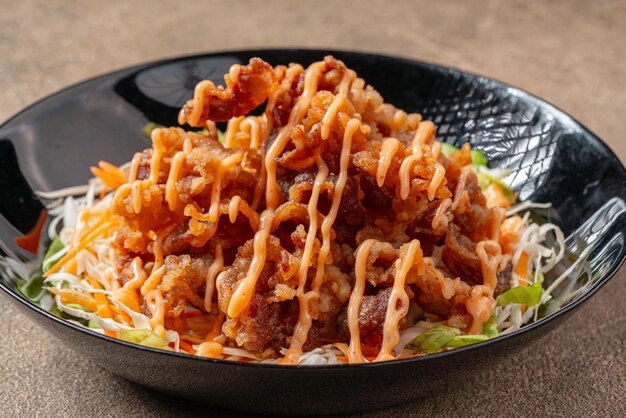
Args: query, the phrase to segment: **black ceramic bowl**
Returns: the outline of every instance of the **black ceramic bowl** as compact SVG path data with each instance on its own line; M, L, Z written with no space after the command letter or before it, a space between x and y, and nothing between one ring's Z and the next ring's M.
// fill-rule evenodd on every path
M437 123L439 139L458 145L467 141L485 152L493 165L512 169L506 180L525 199L554 204L547 215L563 229L573 250L584 241L592 248L588 263L594 272L592 283L574 300L555 313L516 332L483 343L415 359L351 366L300 367L248 364L205 359L140 347L99 335L58 318L29 302L16 291L15 274L4 262L0 276L0 288L21 311L63 341L69 347L116 374L152 388L238 410L286 414L310 414L364 410L397 403L458 384L466 374L499 361L510 361L516 351L526 348L562 322L614 275L624 260L626 171L614 154L598 138L560 110L527 93L493 80L452 69L395 57L337 51L331 52L382 93L386 100L408 111L417 111ZM208 78L220 83L229 66L259 56L274 65L295 62L306 64L322 58L328 51L300 50L258 50L199 55L140 65L98 77L63 90L27 108L0 127L0 253L20 263L34 257L16 246L15 238L29 232L37 222L43 207L32 190L47 191L84 183L90 176L88 168L100 159L122 164L136 152L151 145L140 131L147 121L174 126L178 110L192 94L197 81Z

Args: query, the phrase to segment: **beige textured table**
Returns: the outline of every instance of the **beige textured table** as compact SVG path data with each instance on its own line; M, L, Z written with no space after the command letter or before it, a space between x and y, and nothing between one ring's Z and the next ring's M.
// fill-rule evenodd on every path
M626 49L626 1L530 2L467 1L373 2L252 2L194 3L186 1L100 2L43 1L39 2L0 0L0 121L7 118L36 99L88 77L147 60L190 53L238 48L290 46L354 49L402 55L458 67L506 81L543 97L570 113L605 140L622 160L626 160ZM624 416L626 412L626 313L626 273L624 269L569 321L545 338L543 343L514 358L508 364L477 374L467 389L448 392L385 410L371 412L368 416L428 416L485 415ZM0 313L0 416L95 416L230 415L224 412L159 394L109 374L57 344L55 340L4 303Z

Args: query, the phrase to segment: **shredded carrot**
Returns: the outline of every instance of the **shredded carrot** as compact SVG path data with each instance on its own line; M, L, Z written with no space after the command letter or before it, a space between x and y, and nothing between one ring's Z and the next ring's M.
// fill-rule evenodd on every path
M140 311L140 306L138 298L136 289L124 288L120 288L116 294L117 301L123 304L132 310L139 313Z
M109 304L108 299L106 295L102 293L94 293L93 296L98 304L97 310L97 314L102 318L112 318L112 313ZM95 278L91 277L88 277L88 281L94 288L98 289L102 288Z
M94 238L109 230L114 223L112 222L105 223L99 226L100 227L93 228L84 236L76 247L72 249L53 266L42 277L47 277L59 270L64 264L75 257L77 253L89 245Z
M112 310L113 315L113 319L114 319L119 322L122 322L128 325L133 325L133 321L131 317L122 310L117 307L113 305L109 305L111 310Z
M514 272L520 277L519 284L524 285L529 284L527 279L528 275L528 255L526 252L522 252L519 259L518 263L515 267Z
M109 188L106 184L101 191L99 197L100 200L104 199L104 198L109 190Z
M515 267L514 272L520 277L519 281L519 285L526 285L529 283L528 278L528 255L526 252L522 252L519 259L518 263ZM521 304L521 314L525 313L526 309L526 305Z
M65 289L49 288L49 291L54 294L60 296L61 302L64 304L76 304L92 312L97 312L98 308L98 305L95 299L91 296L73 289Z
M66 263L64 271L70 274L75 275L76 275L78 267L78 263L76 258L74 258Z
M118 188L127 182L126 176L122 170L115 166L109 163L101 160L98 164L99 167L91 167L90 169L93 174L104 182L106 186L114 190Z
M38 250L41 233L43 227L47 218L47 212L44 208L40 213L40 214L36 223L30 231L24 235L20 237L15 238L15 243L21 248L34 254L37 254Z
M179 343L180 348L192 355L195 355L196 353L191 344L187 343L186 341L180 340Z

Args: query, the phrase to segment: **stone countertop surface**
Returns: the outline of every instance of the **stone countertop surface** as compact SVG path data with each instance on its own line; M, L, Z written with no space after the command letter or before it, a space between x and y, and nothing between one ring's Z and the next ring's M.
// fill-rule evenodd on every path
M159 58L219 50L295 46L329 49L350 49L399 55L456 67L502 80L536 94L566 111L606 141L623 162L626 158L626 48L626 1L529 1L339 1L335 2L243 1L215 2L169 1L89 2L0 0L0 120L5 120L34 101L75 82L119 68ZM626 269L620 272L571 318L537 345L501 365L477 374L462 390L451 390L387 409L365 413L368 417L441 416L626 416L626 315L623 308L626 297ZM155 416L241 416L157 393L108 373L72 352L3 301L0 319L0 417Z

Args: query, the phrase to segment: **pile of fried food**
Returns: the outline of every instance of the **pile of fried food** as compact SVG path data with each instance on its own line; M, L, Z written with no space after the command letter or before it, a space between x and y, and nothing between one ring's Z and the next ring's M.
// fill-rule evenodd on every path
M419 310L427 322L455 327L468 334L480 334L495 309L495 297L510 287L513 254L519 237L519 218L506 218L505 210L511 202L496 182L481 190L472 162L472 153L468 144L445 156L433 123L384 102L380 94L340 61L330 56L305 68L298 64L274 67L255 57L246 65L234 65L225 76L225 88L206 80L197 85L194 96L180 112L179 121L204 131L185 131L179 127L154 129L151 136L153 147L135 155L121 182L99 173L113 191L108 221L115 227L102 233L113 238L113 247L118 254L115 281L120 302L149 318L157 334L171 329L195 345L198 354L218 358L222 347L242 348L260 359L277 358L293 365L304 352L333 343L342 349L350 362L396 359L400 331L414 324L413 309ZM218 131L216 122L228 122L224 133ZM264 104L264 111L249 115Z

